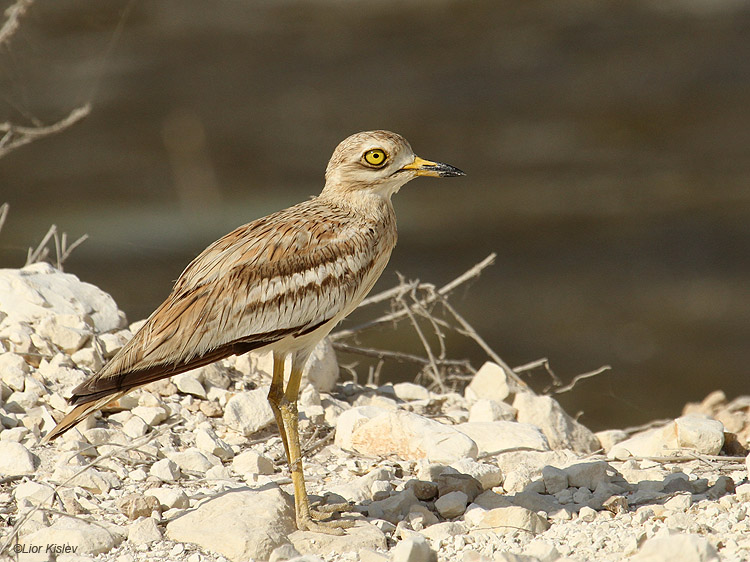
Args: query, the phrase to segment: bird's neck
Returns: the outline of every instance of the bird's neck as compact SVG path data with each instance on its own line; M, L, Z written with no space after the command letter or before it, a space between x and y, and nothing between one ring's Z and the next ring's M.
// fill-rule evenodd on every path
M385 196L375 192L357 191L339 192L335 190L324 189L319 197L320 201L330 204L348 211L366 220L381 224L386 223L395 225L395 213L390 196Z

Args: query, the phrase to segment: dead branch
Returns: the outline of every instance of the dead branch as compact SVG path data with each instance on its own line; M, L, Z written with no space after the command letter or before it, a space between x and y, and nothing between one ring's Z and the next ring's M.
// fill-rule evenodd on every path
M0 231L2 231L2 229L7 218L7 217L9 210L9 205L7 202L0 205Z
M65 130L88 115L91 108L90 103L75 109L65 118L51 125L30 127L18 126L8 122L0 123L0 154L0 158L6 155L13 150L41 138L55 134Z
M57 269L63 272L63 265L75 248L88 239L88 235L84 234L70 245L67 242L67 233L63 232L60 237L56 225L52 224L40 243L35 249L30 247L27 252L27 257L25 266L46 260L49 255L49 249L47 246L50 240L53 239L56 252L56 258L55 260Z
M554 390L554 394L560 394L572 390L579 381L587 379L592 377L597 376L607 371L611 370L611 366L605 365L593 371L577 375L566 385L561 387Z
M0 45L8 43L19 27L19 21L29 7L33 4L33 0L16 0L16 2L7 8L5 11L6 20L0 28Z
M382 360L389 359L401 362L415 363L423 366L431 364L429 359L417 355L401 352L355 346L339 342L333 344L334 349L338 351L370 357ZM438 366L455 367L469 371L472 371L471 366L468 360L436 358L435 362Z
M446 296L456 288L469 280L479 276L483 269L493 264L497 255L493 253L455 279L420 301L421 306L425 307L437 299L437 295ZM405 309L401 309L349 329L336 331L328 336L331 341L336 341L353 335L369 328L404 318L408 315ZM400 285L389 290L364 300L359 306L364 306L392 298L398 295L403 294L411 289L410 285L404 288Z

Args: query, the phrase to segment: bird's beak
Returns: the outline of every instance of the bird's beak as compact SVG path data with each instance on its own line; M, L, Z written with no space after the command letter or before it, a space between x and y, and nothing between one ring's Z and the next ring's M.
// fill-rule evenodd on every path
M444 177L459 176L465 176L464 172L450 165L438 162L434 162L423 159L416 156L413 162L402 167L403 170L414 170L418 176Z

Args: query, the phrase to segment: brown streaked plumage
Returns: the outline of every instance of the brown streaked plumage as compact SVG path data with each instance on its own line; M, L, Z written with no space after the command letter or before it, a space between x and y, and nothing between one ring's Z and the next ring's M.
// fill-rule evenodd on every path
M464 174L454 167L417 158L404 137L385 131L373 131L354 134L337 145L326 170L326 184L320 196L241 226L209 246L189 264L177 280L170 295L148 319L146 323L104 368L74 389L70 402L75 406L46 437L47 441L59 436L93 412L135 388L227 357L257 349L273 350L274 371L269 398L288 458L294 486L298 528L335 533L342 522L329 522L329 527L311 518L302 472L297 425L296 403L302 370L313 347L362 301L384 269L397 239L396 222L390 197L415 176L454 176ZM292 373L284 389L283 368L287 355L292 357Z

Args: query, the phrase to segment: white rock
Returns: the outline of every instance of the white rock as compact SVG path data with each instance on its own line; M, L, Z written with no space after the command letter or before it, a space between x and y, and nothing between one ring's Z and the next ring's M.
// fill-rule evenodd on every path
M455 429L463 433L475 441L479 449L479 455L492 455L501 452L520 448L545 451L550 449L546 438L539 428L532 425L506 421L496 421L494 422L469 422L456 425Z
M533 535L536 535L545 531L549 528L549 524L546 519L541 518L538 514L528 509L518 506L511 506L492 509L485 513L482 522L483 526L490 527L492 531L500 534L513 533L520 529L527 531Z
M161 487L159 488L151 488L145 491L145 495L155 496L164 510L174 508L183 509L189 507L189 499L183 491L179 489Z
M404 401L427 400L430 398L430 392L425 387L409 382L404 382L393 385L393 389L396 395L399 399Z
M274 474L275 470L273 462L266 457L252 450L247 450L234 457L232 464L232 469L238 474L244 475L248 473L266 475Z
M435 507L442 517L449 519L463 515L465 511L468 501L468 495L461 491L452 491L442 496L435 501Z
M122 429L123 433L134 439L142 436L146 434L150 426L139 416L132 416L123 424Z
M719 562L720 558L715 548L710 544L708 540L697 535L689 534L678 534L666 537L652 538L644 543L639 552L629 559L634 562Z
M41 482L27 481L19 484L15 487L13 494L17 502L24 500L28 500L31 504L45 507L52 507L55 501L54 487Z
M167 537L174 541L195 543L203 548L220 554L233 561L239 562L251 559L267 559L276 547L288 541L287 537L294 529L294 511L291 498L274 485L269 485L260 490L251 490L247 488L236 488L218 495L204 502L197 508L170 522L167 526Z
M153 427L164 421L168 417L166 410L160 406L148 406L140 405L132 409L132 413L136 416L140 417L145 423L152 427Z
M694 450L699 453L710 455L718 455L722 448L724 443L724 425L719 421L698 416L688 415L676 419L675 423L677 431L677 438L678 446Z
M175 376L171 379L181 393L195 396L203 399L207 398L206 390L197 378L195 371L190 371Z
M105 363L104 359L96 349L92 347L85 347L80 349L71 355L71 358L78 367L85 367L95 372L101 369Z
M297 551L308 556L298 559L298 562L321 562L324 560L319 556L326 556L329 560L352 561L356 560L355 555L363 550L384 550L386 546L386 538L383 532L375 525L364 522L358 522L353 527L347 528L346 533L340 536L307 531L295 531L290 535L289 539ZM336 556L332 559L330 555Z
M490 362L486 362L477 372L474 376L470 384L466 387L465 394L466 398L471 401L475 401L483 398L493 400L497 402L502 402L509 396L511 391L505 371L497 364Z
M223 460L227 460L234 457L234 452L229 445L219 438L213 430L209 428L201 428L196 431L195 438L196 447L202 451L215 456Z
M92 325L86 321L88 318L73 314L57 314L52 316L48 316L42 319L38 324L36 329L38 334L52 342L56 346L63 350L68 354L72 354L82 348L89 340L92 334Z
M350 438L351 447L358 452L369 455L387 455L394 454L405 460L425 459L435 462L451 462L464 458L477 458L477 446L470 438L452 427L410 412L396 410L392 411L387 410L356 428ZM339 431L337 426L337 437Z
M148 517L141 517L129 525L128 536L128 541L136 545L147 544L157 541L162 540L163 537L162 532L155 519Z
M499 402L495 400L484 398L480 398L470 407L468 421L473 422L514 421L518 411L513 407L504 402Z
M203 453L195 447L191 447L181 451L167 453L167 456L177 464L182 471L203 472L220 463L218 459L212 455L207 455Z
M274 422L274 416L267 399L269 387L265 386L257 389L236 394L229 399L225 408L224 422L231 428L246 436L251 435Z
M493 488L502 484L503 480L503 474L499 467L487 463L477 462L470 459L463 459L452 464L451 467L455 469L460 473L470 475L480 482L484 490Z
M232 480L231 471L226 467L222 465L217 465L212 467L205 472L205 478L209 480Z
M519 422L532 424L540 428L547 438L550 448L555 449L570 449L580 453L590 453L598 449L600 445L595 435L587 428L572 418L565 412L557 401L548 396L540 396L527 392L517 393L512 405L518 410L517 418Z
M422 536L416 535L398 542L391 552L391 562L430 562L432 555L430 547L426 539Z
M62 517L49 527L43 528L24 537L24 545L40 545L44 550L50 544L70 546L75 555L92 555L109 552L112 548L118 545L124 538L124 534L114 525L98 524L90 524L80 519L68 517Z
M27 413L27 411L35 407L38 402L38 396L35 392L15 391L7 399L4 408L7 412L21 414Z
M121 330L115 333L105 333L97 335L97 339L99 343L105 359L111 359L132 337L132 333L128 330Z
M22 444L11 441L2 440L0 443L0 476L16 476L28 474L33 474L39 463L39 458L33 454Z
M580 508L579 513L579 519L585 522L593 522L596 518L596 511L590 507L584 505L584 506Z
M607 455L613 447L627 438L627 433L621 430L615 430L606 430L594 433L604 451Z
M181 476L181 472L177 464L172 459L165 458L154 463L149 470L149 474L156 477L165 482L170 482L178 480Z
M65 481L65 486L72 487L77 486L98 494L107 493L112 489L120 486L120 481L117 475L113 473L90 468L83 472L77 474L80 470L80 466L71 466L63 465L57 467L50 477L50 481L61 484Z
M359 429L364 424L377 417L389 413L386 409L374 406L359 406L341 412L336 419L336 432L334 442L336 445L344 449L351 450L354 448L352 442L352 437L355 431Z
M614 469L607 463L603 461L594 461L592 462L581 462L573 464L565 468L564 471L567 475L568 485L579 488L583 487L589 490L594 490L603 483L611 483L615 474Z
M0 353L0 380L14 391L24 391L24 383L26 375L30 373L30 368L22 356L17 354L8 352L9 353Z

